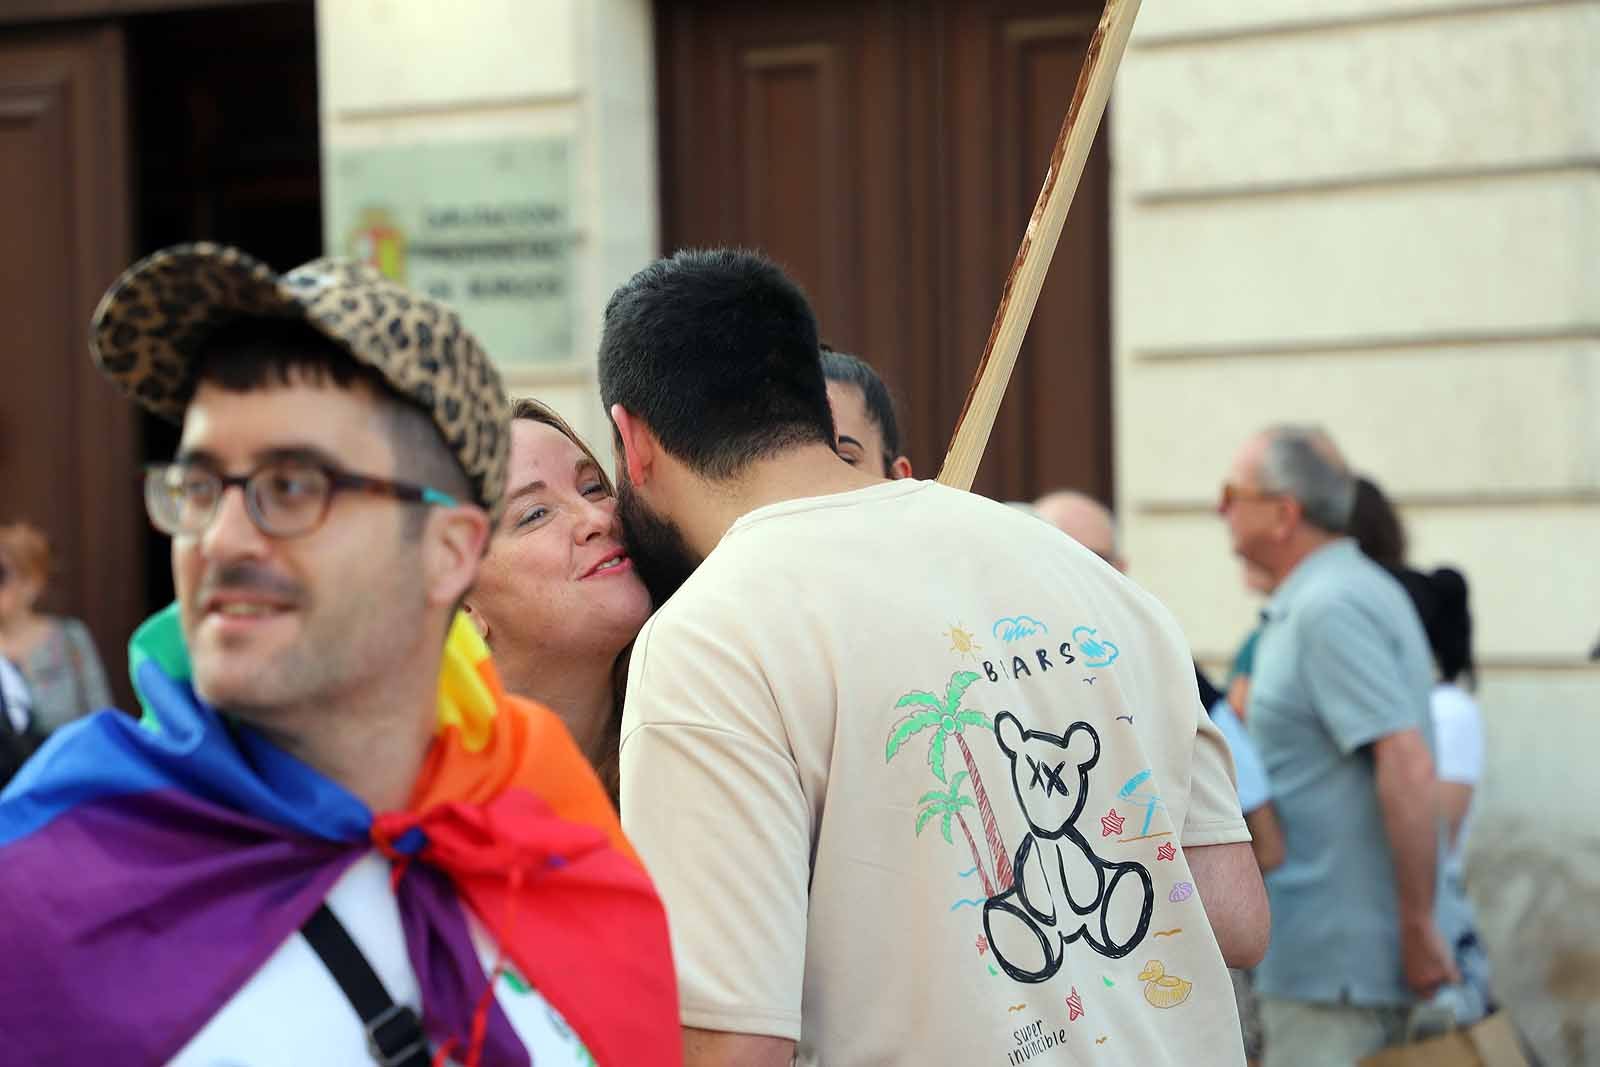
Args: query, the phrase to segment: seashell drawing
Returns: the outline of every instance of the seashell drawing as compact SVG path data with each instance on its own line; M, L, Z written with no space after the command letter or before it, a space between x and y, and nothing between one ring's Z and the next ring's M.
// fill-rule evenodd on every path
M1169 895L1169 901L1175 903L1185 901L1191 897L1194 891L1194 887L1192 883L1179 881L1174 884Z
M1192 982L1171 975L1167 975L1161 962L1152 960L1147 962L1138 976L1139 980L1145 982L1144 997L1155 1008L1170 1008L1181 1004L1187 1000L1192 990Z

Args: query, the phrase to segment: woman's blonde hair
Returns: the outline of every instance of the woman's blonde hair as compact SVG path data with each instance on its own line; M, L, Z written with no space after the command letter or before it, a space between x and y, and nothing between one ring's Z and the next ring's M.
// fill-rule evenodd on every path
M620 729L629 662L632 646L631 640L618 656L612 667L613 707L604 735L605 753L595 765L596 772L614 804L618 803L620 779ZM614 483L604 464L564 418L548 405L531 397L515 398L512 403L512 420L527 420L550 426L564 435L595 465L600 480L607 494L613 497L617 495Z

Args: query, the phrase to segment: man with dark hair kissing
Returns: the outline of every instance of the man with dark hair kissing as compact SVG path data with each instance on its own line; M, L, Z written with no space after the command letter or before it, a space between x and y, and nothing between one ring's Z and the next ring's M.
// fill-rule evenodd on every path
M619 507L631 556L663 605L638 638L631 663L621 754L623 821L658 881L672 926L689 1065L924 1063L976 1065L1127 1063L1239 1065L1245 1062L1226 964L1251 965L1266 947L1265 901L1221 738L1199 705L1189 653L1171 615L1109 566L1047 524L978 496L911 479L888 481L839 458L813 315L802 292L770 262L749 253L684 251L641 270L608 303L600 349L600 386L619 441Z

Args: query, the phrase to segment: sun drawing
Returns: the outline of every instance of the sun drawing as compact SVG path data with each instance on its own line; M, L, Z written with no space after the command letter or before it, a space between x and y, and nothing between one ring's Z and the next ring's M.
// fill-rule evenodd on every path
M974 653L983 647L975 642L973 633L967 631L958 624L953 626L944 635L949 637L952 643L951 651L976 659Z

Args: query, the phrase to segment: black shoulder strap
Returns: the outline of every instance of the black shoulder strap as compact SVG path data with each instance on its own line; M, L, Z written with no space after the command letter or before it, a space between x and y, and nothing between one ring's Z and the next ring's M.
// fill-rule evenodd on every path
M364 1024L369 1051L378 1067L430 1067L431 1061L427 1041L416 1013L410 1008L396 1003L342 924L324 902L303 926L301 932L338 984Z

